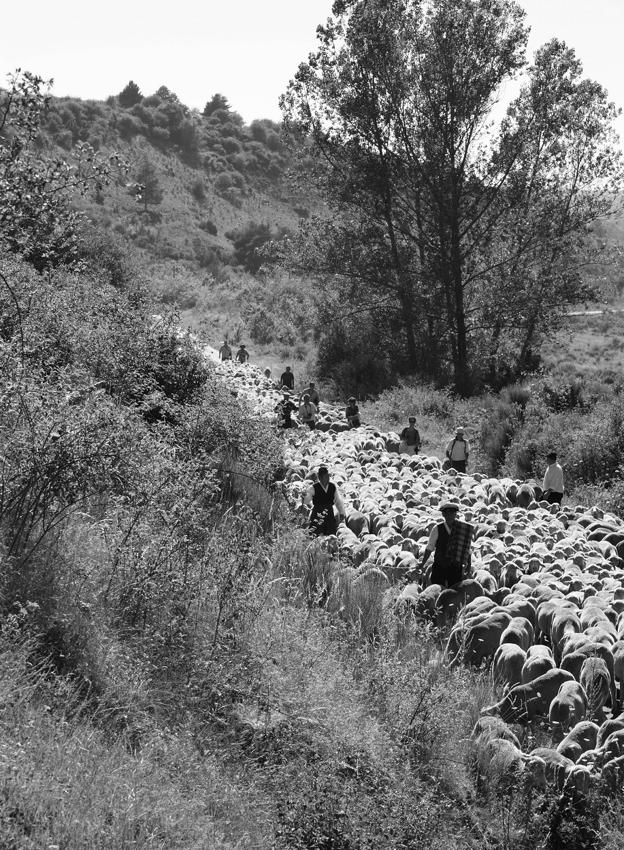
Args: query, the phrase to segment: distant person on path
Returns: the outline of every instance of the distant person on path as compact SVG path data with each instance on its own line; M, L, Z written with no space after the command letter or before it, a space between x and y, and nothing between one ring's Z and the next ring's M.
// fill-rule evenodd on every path
M308 507L312 506L309 522L310 531L316 535L329 535L336 534L338 525L334 512L334 506L338 509L340 522L344 521L346 513L342 497L335 484L331 482L327 468L323 466L319 468L317 477L318 481L310 487L304 497L303 503Z
M320 401L320 397L318 392L315 387L315 382L310 382L308 387L304 389L300 396L300 403L303 401L305 394L309 395L310 402L318 407Z
M564 492L563 469L557 461L557 452L550 452L546 458L548 465L543 482L543 498L550 504L561 504Z
M280 388L285 387L292 391L294 390L294 374L292 371L290 366L286 366L285 370L282 374L280 380Z
M421 440L420 435L415 425L416 419L413 415L408 418L409 425L403 429L400 436L401 440L399 451L401 453L412 455L419 452L421 444Z
M469 571L471 564L471 545L474 528L470 524L457 519L459 505L453 502L447 501L441 504L440 509L444 521L435 525L431 532L420 566L421 574L432 553L434 558L429 580L423 583L428 584L439 584L443 587L450 587L460 582L464 576L464 570Z
M299 418L302 424L306 425L312 430L316 428L317 409L316 405L311 402L309 394L306 393L303 397L303 402L299 408Z
M465 473L470 450L470 446L464 435L464 427L458 427L456 431L456 435L448 444L446 448L446 457L449 462L449 467L461 473Z
M347 406L345 410L345 414L349 428L355 428L360 427L361 423L359 412L359 408L356 403L356 399L352 395L348 400Z
M239 363L244 364L248 362L250 356L244 344L241 344L236 354L235 358Z
M219 350L219 357L221 361L232 360L232 351L226 340L225 340Z
M287 429L289 428L296 427L296 423L292 419L292 414L297 411L297 406L292 402L289 390L284 390L282 400L275 406L275 411L278 415L278 427Z
M271 380L271 370L268 368L267 367L264 371L264 375L267 380Z

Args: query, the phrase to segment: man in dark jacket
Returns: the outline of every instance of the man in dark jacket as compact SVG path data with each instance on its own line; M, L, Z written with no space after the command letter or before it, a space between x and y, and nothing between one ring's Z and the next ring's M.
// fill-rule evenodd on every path
M360 427L361 423L359 408L356 402L356 398L352 396L348 399L348 403L345 409L345 416L350 429Z
M285 370L282 374L280 380L280 388L284 387L291 391L295 390L294 389L294 374L292 371L290 366L286 366Z
M432 530L420 566L421 574L432 553L434 559L428 584L439 584L443 587L450 587L462 581L464 569L470 565L470 546L471 538L470 531L472 527L465 523L458 524L466 527L467 535L463 534L459 535L453 533L457 520L459 505L453 502L446 501L439 507L443 517L443 522L437 524Z

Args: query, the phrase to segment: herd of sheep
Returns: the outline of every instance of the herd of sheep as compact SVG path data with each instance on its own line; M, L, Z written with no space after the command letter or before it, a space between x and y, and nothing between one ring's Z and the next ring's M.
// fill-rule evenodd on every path
M446 658L450 664L489 665L501 699L483 710L472 735L479 774L500 785L521 779L583 795L598 782L603 790L619 790L624 782L624 562L624 521L595 507L537 503L533 489L514 480L443 471L438 458L398 454L398 434L382 434L369 427L346 430L343 411L321 403L317 430L289 433L285 444L286 472L284 491L292 506L299 506L318 466L325 465L342 493L347 510L346 523L339 526L336 547L348 554L350 565L339 579L354 591L366 589L366 599L377 593L380 606L434 622L446 637ZM436 507L449 497L461 503L461 518L474 525L471 577L452 588L420 585L418 567L432 526L442 519ZM216 368L259 415L272 416L281 394L256 368L223 363ZM518 735L523 728L537 725L548 745L522 749Z

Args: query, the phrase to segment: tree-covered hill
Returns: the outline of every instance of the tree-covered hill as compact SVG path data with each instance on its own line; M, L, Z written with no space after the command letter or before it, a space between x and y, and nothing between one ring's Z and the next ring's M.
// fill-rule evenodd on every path
M285 176L293 158L281 139L279 125L267 119L255 120L248 126L223 95L215 94L201 113L186 106L165 85L145 98L132 81L123 91L104 102L66 98L51 98L38 141L40 150L69 153L77 144L88 143L96 152L118 152L128 165L109 187L95 186L79 203L96 224L117 233L157 261L181 260L198 270L216 270L221 264L237 260L235 242L246 229L262 239L295 229L299 218L310 213L291 192Z

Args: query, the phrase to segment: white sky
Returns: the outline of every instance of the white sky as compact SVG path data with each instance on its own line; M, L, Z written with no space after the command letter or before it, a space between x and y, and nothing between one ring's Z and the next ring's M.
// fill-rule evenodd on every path
M0 86L8 73L19 67L55 79L54 94L100 99L119 92L131 78L149 95L163 84L175 92L185 104L201 109L214 92L222 92L247 122L262 116L279 120L278 98L297 68L315 46L315 27L330 14L332 0L156 0L105 0L101 3L85 0L0 0ZM530 50L556 35L575 48L587 75L601 82L618 105L624 106L624 61L621 44L624 29L624 0L521 0L532 29ZM624 139L624 117L618 122L620 134Z

